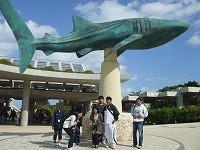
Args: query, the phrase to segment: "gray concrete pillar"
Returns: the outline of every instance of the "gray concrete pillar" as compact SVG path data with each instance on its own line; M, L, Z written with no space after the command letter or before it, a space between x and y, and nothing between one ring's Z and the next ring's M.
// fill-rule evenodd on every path
M29 112L29 107L30 91L30 81L24 81L23 85L23 89L22 102L22 107L21 118L21 122L20 126L27 126L28 124L28 120L29 114L28 116Z
M86 103L86 112L92 111L91 110L91 102L89 101L87 102Z
M183 107L183 93L182 93L178 91L176 101L176 107L181 108Z
M28 119L29 121L33 121L33 117L35 108L35 100L29 100L29 115Z

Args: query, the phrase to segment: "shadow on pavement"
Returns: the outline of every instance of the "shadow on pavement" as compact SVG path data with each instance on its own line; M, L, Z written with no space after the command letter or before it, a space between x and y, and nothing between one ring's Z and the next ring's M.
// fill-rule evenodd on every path
M26 132L0 132L0 136L28 136L33 135L44 134L45 136L46 133L40 133ZM47 133L49 134L54 134L52 133Z

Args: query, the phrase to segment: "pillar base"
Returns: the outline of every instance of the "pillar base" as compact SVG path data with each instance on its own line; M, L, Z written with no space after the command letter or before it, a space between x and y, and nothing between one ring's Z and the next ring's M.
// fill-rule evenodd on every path
M23 95L22 100L23 98L22 102L22 106L21 117L21 121L20 126L28 126L29 109L29 105L30 93L30 81L24 81L23 86Z
M132 132L133 130L133 126L132 121L133 119L130 113L121 113L119 117L119 119L116 123L117 129L117 141L119 142L123 142L133 140L133 136ZM82 136L87 139L91 140L92 130L91 132L91 128L90 124L91 126L90 115L92 113L88 112L83 118L82 127Z

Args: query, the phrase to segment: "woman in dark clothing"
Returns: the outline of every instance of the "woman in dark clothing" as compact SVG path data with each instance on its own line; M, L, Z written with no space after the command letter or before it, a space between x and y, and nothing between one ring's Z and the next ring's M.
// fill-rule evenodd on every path
M94 148L98 148L98 146L101 141L101 137L103 130L103 117L101 113L100 113L96 107L93 107L91 117L90 115L90 119L92 122L92 140L93 146Z

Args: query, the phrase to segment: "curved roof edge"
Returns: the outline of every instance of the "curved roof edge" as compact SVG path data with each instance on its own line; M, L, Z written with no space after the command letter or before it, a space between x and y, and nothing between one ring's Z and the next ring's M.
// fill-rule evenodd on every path
M22 74L19 73L19 68L15 66L11 66L2 64L0 64L0 74L2 79L19 80L41 81L52 82L60 82L64 83L64 82L68 83L93 84L98 84L100 80L100 74L94 74L76 73L58 72L41 70L33 69L28 69ZM129 80L129 78L127 74L121 74L121 82L124 82Z

